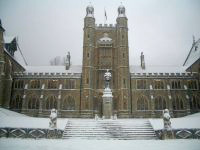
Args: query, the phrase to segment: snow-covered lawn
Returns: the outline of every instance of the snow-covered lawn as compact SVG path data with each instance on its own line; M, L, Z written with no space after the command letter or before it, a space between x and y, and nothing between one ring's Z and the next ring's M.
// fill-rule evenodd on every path
M36 140L32 139L23 139L1 138L0 141L0 150L123 150L175 150L199 150L200 148L200 140L60 140L40 139Z
M179 118L172 118L171 121L171 125L173 129L192 129L199 128L200 130L200 113L196 113L196 114L191 115ZM154 130L158 130L163 129L163 121L162 119L158 119L154 118L156 119L149 119L149 120L151 123L154 129Z
M21 114L11 111L1 108L0 109L0 127L5 127L22 128L49 128L49 118L41 118L31 117ZM64 130L65 127L67 123L68 119L60 118L57 121L57 125L58 129Z

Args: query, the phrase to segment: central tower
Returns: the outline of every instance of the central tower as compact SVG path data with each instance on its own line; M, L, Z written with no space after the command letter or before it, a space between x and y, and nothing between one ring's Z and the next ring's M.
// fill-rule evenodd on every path
M105 87L104 80L104 75L107 69L111 72L113 77L110 82L110 87L113 93L113 113L118 115L120 117L129 117L130 111L131 111L130 104L130 84L129 61L128 36L127 18L125 14L125 7L121 5L118 9L118 16L116 22L118 23L115 25L110 24L110 25L105 24L95 25L94 10L93 6L89 5L86 9L86 15L84 19L84 28L83 51L83 57L82 76L81 99L81 111L82 117L91 117L95 114L102 115L102 99L103 91Z

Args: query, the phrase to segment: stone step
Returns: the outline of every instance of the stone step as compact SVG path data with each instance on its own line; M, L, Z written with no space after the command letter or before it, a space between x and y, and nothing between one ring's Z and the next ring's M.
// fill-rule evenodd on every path
M65 128L63 135L63 139L68 139L72 138L72 139L76 138L87 139L115 139L120 140L125 139L123 140L143 139L157 139L156 135L149 121L147 120L134 120L132 119L123 121L123 120L117 121L119 120L97 120L99 121L93 120L79 120L73 119L68 122L68 123Z

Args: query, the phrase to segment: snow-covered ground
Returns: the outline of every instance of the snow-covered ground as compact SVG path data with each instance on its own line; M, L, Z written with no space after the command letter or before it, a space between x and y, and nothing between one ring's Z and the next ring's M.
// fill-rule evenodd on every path
M36 140L32 139L23 139L1 138L0 141L0 150L123 150L175 150L199 150L200 148L200 140L64 140L40 139Z
M191 115L179 118L172 118L171 121L171 125L173 129L192 129L199 128L200 130L200 113L196 113L196 114ZM154 129L154 130L158 130L163 129L163 120L161 119L154 118L156 119L149 119L149 120L151 123Z
M1 128L5 127L22 128L49 128L49 118L41 118L31 117L21 114L11 111L1 108L0 109L0 126ZM58 118L57 123L57 128L63 130L64 130L65 127L67 123L68 119L60 118Z
M31 117L18 113L2 108L0 108L0 127L4 127L23 128L49 128L49 118L43 118ZM200 128L200 113L198 113L184 117L178 118L171 118L172 128L177 129L185 128L189 129ZM161 119L156 118L154 119L149 119L154 129L155 130L159 130L163 128L163 120ZM67 123L68 119L60 118L58 118L57 123L57 127L62 130L64 129Z

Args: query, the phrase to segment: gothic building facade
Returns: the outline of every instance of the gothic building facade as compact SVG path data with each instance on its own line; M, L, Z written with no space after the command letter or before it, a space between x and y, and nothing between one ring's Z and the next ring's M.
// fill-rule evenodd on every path
M200 111L200 50L199 46L200 40L193 41L192 47L183 65L175 67L165 66L151 66L145 65L144 55L141 53L141 66L129 66L129 59L128 32L128 20L125 14L125 6L119 6L118 11L118 16L116 20L116 25L95 25L94 9L91 5L86 8L86 15L84 19L83 57L82 66L70 66L70 60L67 61L66 66L22 66L14 59L14 53L17 49L17 44L14 38L8 41L3 38L4 29L1 25L0 32L1 43L0 48L0 106L7 108L32 116L48 116L52 108L57 108L59 117L88 117L92 118L96 114L102 117L102 98L104 86L104 81L103 76L108 68L112 74L111 87L113 94L113 113L122 118L141 117L161 117L163 109L168 108L172 116L177 117Z

